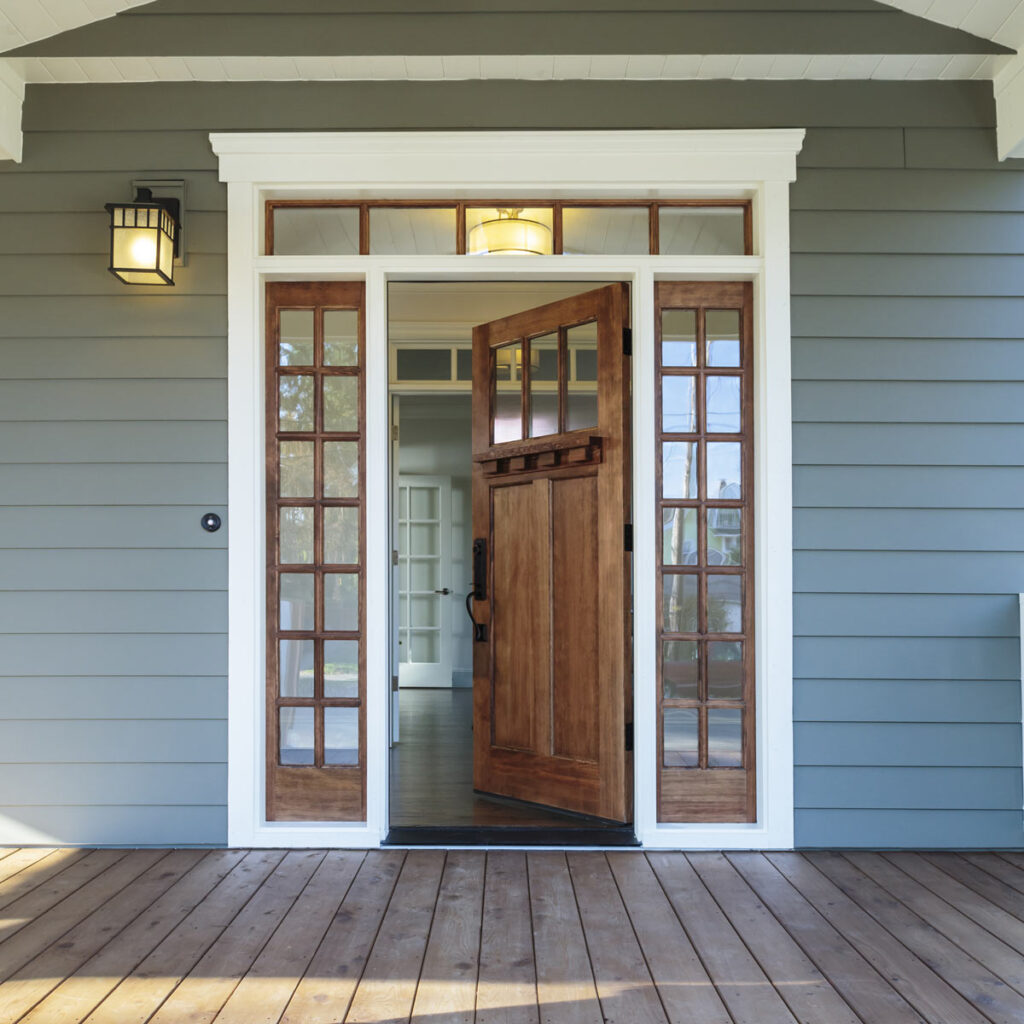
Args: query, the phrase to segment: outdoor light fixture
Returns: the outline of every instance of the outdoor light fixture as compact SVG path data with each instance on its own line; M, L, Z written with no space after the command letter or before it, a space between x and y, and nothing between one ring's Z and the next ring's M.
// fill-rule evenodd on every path
M470 230L468 238L469 254L501 253L505 254L542 255L551 253L551 231L546 225L538 221L521 218L522 208L496 209L498 217L481 222Z
M105 209L110 213L110 272L127 285L173 285L174 262L179 250L180 199L154 198L151 189L138 186L134 202L105 204Z

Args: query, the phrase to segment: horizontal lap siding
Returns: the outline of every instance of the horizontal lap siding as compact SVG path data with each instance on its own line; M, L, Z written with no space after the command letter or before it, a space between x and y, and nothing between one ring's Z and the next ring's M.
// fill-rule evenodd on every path
M891 130L851 140L863 150L852 167L830 162L842 138L809 141L793 191L793 300L795 611L795 720L797 843L804 846L1012 847L1023 845L1018 594L1024 583L1024 165L995 162L993 136L986 130L906 128L899 147Z

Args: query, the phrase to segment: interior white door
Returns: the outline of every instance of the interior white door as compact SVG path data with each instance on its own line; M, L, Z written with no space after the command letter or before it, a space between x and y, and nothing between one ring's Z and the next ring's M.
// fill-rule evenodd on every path
M398 483L397 545L399 578L398 659L400 687L450 687L452 683L452 602L455 597L451 588L451 478L402 474Z

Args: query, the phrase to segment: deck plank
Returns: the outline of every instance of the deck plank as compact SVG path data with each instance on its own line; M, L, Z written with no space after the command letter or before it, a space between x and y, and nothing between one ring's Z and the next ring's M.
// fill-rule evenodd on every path
M767 976L750 953L683 854L652 852L647 856L666 893L736 1024L794 1024L795 1019Z
M452 851L447 857L411 1017L412 1024L474 1024L486 858L484 852Z
M43 858L36 858L0 881L0 910L24 896L88 855L87 849L62 848L53 851Z
M1017 889L1001 880L987 870L971 864L956 854L938 853L922 854L926 860L983 897L1024 922L1024 896Z
M212 891L112 992L87 1018L88 1024L144 1024L208 950L285 856L283 851L258 850L247 853L244 858Z
M863 909L894 934L927 965L996 1024L1020 1024L1024 1019L1024 998L906 906L858 869L840 853L816 853L808 855L809 860ZM864 857L883 859L879 854L868 854Z
M62 853L66 855L77 851L64 848L8 848L0 860L0 882L4 881L30 867L43 861L52 856Z
M487 854L479 970L476 997L476 1024L539 1024L536 976L525 852L495 851Z
M532 852L527 855L530 902L534 933L537 996L541 1019L546 1024L602 1024L603 1020L577 904L565 855L559 852Z
M991 855L980 855L962 852L959 856L973 866L992 875L1020 893L1024 893L1024 871L1010 862L1002 858Z
M922 1024L923 1018L878 972L831 923L824 918L761 853L737 853L728 855L729 861L851 1007L857 1012L863 1021L891 1024Z
M398 851L373 851L368 853L316 952L289 1002L282 1018L282 1024L331 1024L344 1019L363 971L405 859L405 854Z
M411 1013L435 908L445 860L444 851L415 851L407 856L345 1020L354 1024L377 1024L384 1021L407 1021Z

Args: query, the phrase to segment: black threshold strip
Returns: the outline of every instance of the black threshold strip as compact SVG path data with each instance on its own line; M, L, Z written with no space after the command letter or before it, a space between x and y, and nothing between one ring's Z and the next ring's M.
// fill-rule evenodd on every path
M566 828L539 826L470 826L452 827L430 826L391 827L383 845L406 846L426 845L431 846L501 846L636 847L640 845L632 826L607 827L572 827Z

